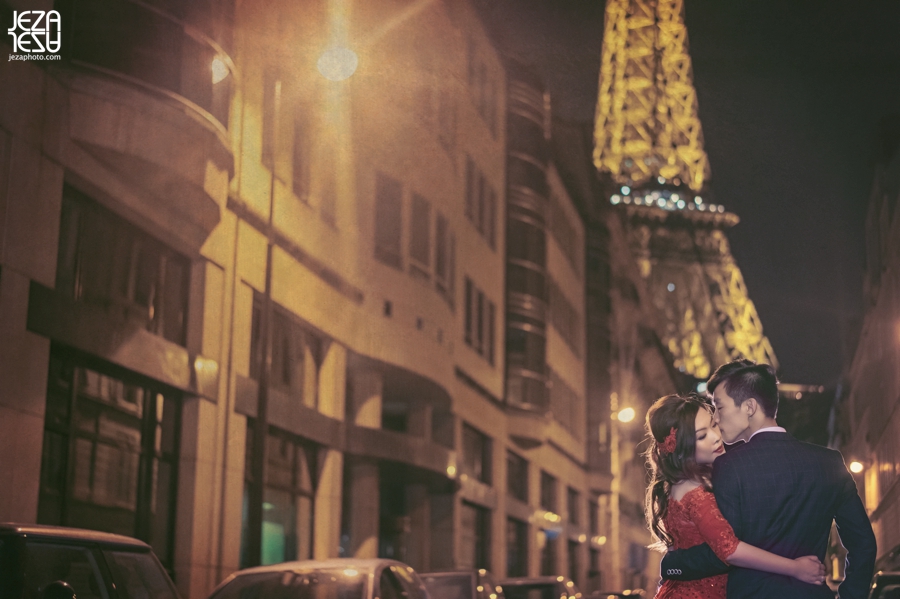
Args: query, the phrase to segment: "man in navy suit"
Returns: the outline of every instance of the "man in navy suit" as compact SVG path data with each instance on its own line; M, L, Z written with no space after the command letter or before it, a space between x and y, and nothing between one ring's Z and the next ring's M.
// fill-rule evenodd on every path
M717 420L725 443L743 441L714 461L712 479L718 506L740 540L788 558L814 555L824 561L832 522L836 522L843 546L848 550L846 576L839 590L840 599L865 599L873 572L877 549L872 528L852 477L846 468L840 452L795 440L775 420L778 404L777 378L771 366L742 359L719 367L707 383L707 391L712 394ZM833 594L825 585L810 585L790 577L737 567L731 568L716 557L707 544L670 552L662 559L661 573L665 579L693 580L727 572L728 576L727 599L833 599Z

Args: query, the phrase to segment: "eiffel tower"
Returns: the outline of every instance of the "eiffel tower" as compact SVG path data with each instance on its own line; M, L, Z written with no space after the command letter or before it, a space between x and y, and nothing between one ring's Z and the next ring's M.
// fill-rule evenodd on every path
M631 249L654 305L662 316L657 333L674 357L677 369L704 381L719 364L743 357L777 366L776 359L730 249L725 231L739 221L738 217L710 201L710 169L703 143L685 24L683 0L607 0L595 127L594 163L609 185L608 201L621 212Z

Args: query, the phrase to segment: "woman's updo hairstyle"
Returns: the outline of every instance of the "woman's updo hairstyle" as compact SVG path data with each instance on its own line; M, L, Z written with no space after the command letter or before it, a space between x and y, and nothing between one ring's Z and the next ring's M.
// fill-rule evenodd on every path
M700 410L707 410L712 416L713 408L707 399L695 393L681 395L675 394L665 396L656 401L647 413L645 428L647 433L648 447L644 453L650 476L650 482L645 501L645 512L649 528L656 541L652 547L663 550L673 544L673 539L665 527L664 520L668 510L668 498L673 484L683 480L694 480L700 482L709 490L711 466L696 463L696 417Z

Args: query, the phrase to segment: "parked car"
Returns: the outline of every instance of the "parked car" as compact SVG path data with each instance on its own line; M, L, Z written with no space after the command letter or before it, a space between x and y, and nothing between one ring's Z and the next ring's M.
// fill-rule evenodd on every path
M489 572L484 569L472 570L424 573L420 575L426 587L430 599L505 599L502 587L497 584Z
M572 580L563 576L546 576L542 577L511 578L500 582L507 599L581 599L582 594Z
M631 599L645 597L645 592L641 588L636 590L628 590L612 592L600 591L596 591L590 594L588 599Z
M210 599L428 599L428 594L420 578L413 568L401 562L385 559L369 559L339 558L330 560L297 561L244 569L230 575L211 593Z
M900 599L900 571L892 571L888 572L882 571L877 571L873 577L868 598L871 599Z
M126 536L87 530L43 525L0 523L0 597L14 599L63 599L75 596L80 599L178 599L177 591L164 568L146 543Z

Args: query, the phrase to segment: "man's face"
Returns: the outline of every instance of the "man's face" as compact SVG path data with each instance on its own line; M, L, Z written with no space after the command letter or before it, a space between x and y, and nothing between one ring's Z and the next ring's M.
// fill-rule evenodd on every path
M716 409L715 414L724 441L730 444L740 440L747 440L749 433L750 421L745 402L741 406L736 405L734 399L727 393L725 384L721 383L715 389L713 396L713 403Z

